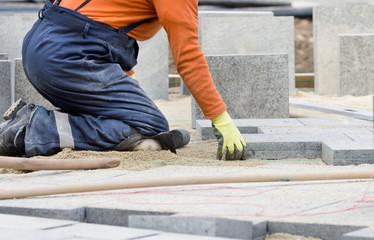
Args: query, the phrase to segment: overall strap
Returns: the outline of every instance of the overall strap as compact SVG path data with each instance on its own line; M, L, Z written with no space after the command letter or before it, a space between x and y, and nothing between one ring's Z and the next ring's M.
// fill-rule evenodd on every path
M81 9L82 8L92 0L87 0L85 1L75 9L73 10L76 11L77 11ZM54 1L50 0L51 3L52 1L54 5L59 5L61 1L62 0L56 0Z
M150 18L137 22L136 22L127 26L119 28L119 32L122 33L127 33L131 31L142 24L148 22L149 22L154 18Z

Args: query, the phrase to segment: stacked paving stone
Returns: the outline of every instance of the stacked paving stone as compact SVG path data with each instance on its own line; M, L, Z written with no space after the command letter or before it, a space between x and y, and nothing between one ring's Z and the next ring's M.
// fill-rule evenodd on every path
M370 40L370 34L374 34L374 5L357 4L355 5L347 5L323 6L315 7L313 12L314 30L315 88L316 93L325 95L338 94L342 95L346 94L357 95L374 94L373 79L369 77L373 75L372 48L373 50L372 36ZM349 36L344 34L350 34Z
M11 61L9 60L0 60L0 122L3 121L1 117L10 106L11 104ZM4 55L0 55L1 56L6 56Z
M297 119L238 119L234 120L247 143L247 147L249 152L249 158L272 159L287 159L302 158L313 159L322 158L327 164L336 165L348 165L353 164L374 163L374 141L373 122L350 118L326 118L321 119L317 118L299 118ZM212 129L210 120L198 120L196 128L198 137L202 140L215 139Z

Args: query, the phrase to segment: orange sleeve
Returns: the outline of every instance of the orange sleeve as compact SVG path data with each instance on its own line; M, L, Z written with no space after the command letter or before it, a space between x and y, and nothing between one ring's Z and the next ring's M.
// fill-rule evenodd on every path
M169 42L177 69L184 82L202 110L206 118L211 119L221 114L226 110L226 106L215 87L208 65L198 42L198 0L153 0L154 5L159 19L167 33Z

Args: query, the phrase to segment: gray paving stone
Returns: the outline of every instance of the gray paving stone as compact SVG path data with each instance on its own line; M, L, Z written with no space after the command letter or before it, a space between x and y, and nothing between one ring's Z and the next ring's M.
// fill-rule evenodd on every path
M316 237L324 239L335 240L341 240L345 233L349 232L363 228L364 227L356 226L335 225L327 224L319 224L299 223L291 222L293 223L281 222L277 222L270 221L268 224L268 234L279 233L285 233L305 236Z
M59 206L51 207L38 207L31 205L16 206L8 201L11 204L6 204L3 200L0 204L0 213L3 214L21 215L26 216L41 217L45 218L58 219L75 221L84 222L85 220L85 207L63 207Z
M228 112L233 119L254 118L288 118L289 114L288 100L289 96L288 89L288 64L287 55L272 55L240 55L206 56L207 61L216 87L228 108ZM196 119L205 119L196 102L192 101L192 126L195 127Z
M155 231L139 229L128 228L124 227L112 226L95 224L83 223L76 223L78 224L64 226L64 227L55 228L47 231L54 234L57 236L60 234L67 235L70 237L78 238L99 239L105 239L109 240L120 239L137 239L144 238L150 236L156 235L160 232Z
M274 127L259 127L258 131L263 134L286 133L294 133L313 134L317 133L324 134L337 134L341 133L345 134L350 137L366 138L369 136L373 137L372 133L369 129L365 127L355 126L310 126L294 127L290 127L276 126Z
M134 67L135 73L135 77L140 85L151 99L168 99L168 90L169 86L168 75L168 57L169 47L166 33L163 29L151 39L143 42L139 42L139 49L138 64Z
M290 99L289 101L290 107L293 107L306 109L323 112L331 113L350 117L366 120L372 121L373 119L373 112L355 109L346 108L337 106L309 102L301 100L294 99Z
M129 216L134 215L170 215L173 213L161 212L144 211L128 210L115 209L101 208L96 208L88 207L86 210L86 222L91 223L100 224L104 224L118 226L123 226L128 227L129 225Z
M47 100L37 92L37 91L31 84L27 78L24 71L22 63L22 59L16 57L15 62L15 100L22 98L27 102L31 102L38 105L41 105L49 109L54 109L54 106Z
M374 232L373 228L365 228L363 229L362 229L351 232L344 234L344 240L373 240L374 238Z
M66 239L72 240L74 240L68 237L70 236L64 235L66 234L56 235L56 234L41 230L36 230L8 229L4 229L0 227L0 231L1 239L4 240L25 240L23 239L32 240L62 240L68 240ZM80 239L78 240L82 240L84 239Z
M314 56L315 62L314 66L315 76L315 92L319 94L338 94L338 34L374 33L374 29L374 5L363 5L365 4L347 5L338 4L334 6L316 6L313 11L314 33Z
M8 53L8 59L12 60L15 58L22 58L22 45L24 37L31 28L38 18L38 11L28 12L16 12L0 11L0 52L4 53Z
M8 60L8 54L6 53L0 53L0 60Z
M201 236L185 234L166 233L160 233L160 234L147 237L146 240L174 240L178 239L189 240L233 240L233 238L225 238L215 237Z
M371 127L373 126L373 122L358 119L350 118L298 118L299 121L303 124L307 126L354 126Z
M259 54L288 54L289 60L288 65L289 73L288 75L289 81L288 85L290 93L294 93L295 89L294 68L294 22L293 17L273 17L273 13L269 12L259 13L261 12L229 12L199 11L199 40L202 50L205 55Z
M4 121L3 120L2 116L7 110L10 107L11 103L11 61L5 60L0 60L0 122Z
M184 83L182 79L181 81L180 94L183 95L187 95L187 96L191 95L191 94L187 87Z
M143 228L164 231L168 232L183 233L197 235L211 236L233 238L247 239L251 239L253 235L252 226L252 222L217 218L197 218L173 216L129 216L129 227Z
M372 34L345 34L339 35L338 70L338 95L341 96L347 95L360 96L365 96L370 94L374 94L374 82L372 77L374 76L374 53L374 42L374 28Z
M335 141L333 142L327 141L322 144L322 160L330 165L347 165L370 164L374 164L374 145L373 141L359 142L355 142Z
M54 228L64 226L68 226L72 225L76 223L75 221L55 220L51 219L34 217L24 216L11 215L5 214L0 214L0 228L6 229L29 230L40 230Z

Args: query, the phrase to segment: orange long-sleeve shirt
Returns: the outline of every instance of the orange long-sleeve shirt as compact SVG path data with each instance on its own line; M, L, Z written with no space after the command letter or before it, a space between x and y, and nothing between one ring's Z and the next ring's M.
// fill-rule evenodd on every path
M92 19L109 25L115 28L123 27L145 19L154 18L149 22L144 23L127 34L139 41L143 41L152 38L163 26L167 33L169 42L177 69L187 87L201 108L206 118L212 119L225 111L226 107L215 87L206 61L198 42L198 0L93 0L77 11ZM82 4L85 0L62 0L60 6L71 9L75 9Z

